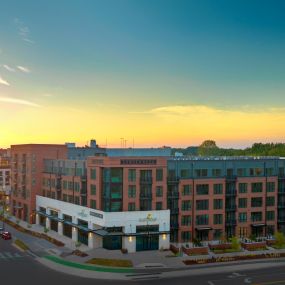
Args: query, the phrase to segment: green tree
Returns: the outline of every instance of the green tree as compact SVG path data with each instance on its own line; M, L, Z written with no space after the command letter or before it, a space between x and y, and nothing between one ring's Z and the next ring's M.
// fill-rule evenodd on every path
M285 245L285 237L283 233L281 232L276 232L274 236L276 241L275 244L276 248L283 248Z
M236 237L232 237L231 240L231 246L233 250L239 251L241 249L241 245L239 239Z

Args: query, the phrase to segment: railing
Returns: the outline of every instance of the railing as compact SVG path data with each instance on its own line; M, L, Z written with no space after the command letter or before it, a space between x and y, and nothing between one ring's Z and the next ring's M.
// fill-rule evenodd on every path
M140 193L140 199L152 199L152 193Z
M174 209L170 209L170 214L178 214L179 212L179 208L172 208Z
M236 190L234 191L228 191L226 192L226 196L236 196L237 195L237 191Z
M170 184L178 184L180 179L178 176L172 176L167 178L167 183Z
M227 181L233 181L237 180L237 176L235 175L226 175L225 178Z
M236 225L237 223L236 219L226 219L225 224L228 226L232 225Z
M235 211L237 208L237 206L235 205L226 205L225 209L228 211Z
M175 199L179 198L179 192L178 191L176 192L168 192L167 194L167 198L177 198Z
M152 177L140 177L140 183L143 184L152 184Z

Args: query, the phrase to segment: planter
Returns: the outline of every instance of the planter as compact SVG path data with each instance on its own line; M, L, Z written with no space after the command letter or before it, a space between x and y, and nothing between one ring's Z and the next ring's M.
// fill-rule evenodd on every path
M266 240L266 244L267 246L271 246L275 245L276 241L277 240L271 239L270 240Z
M175 254L179 253L179 248L175 246L172 244L170 246L170 250Z
M184 253L188 255L207 255L208 253L208 247L198 247L188 248L182 247L183 254Z
M222 244L209 244L210 251L211 250L223 250L230 249L232 248L232 244L230 243L224 243Z
M265 241L261 242L257 242L247 243L241 243L242 247L247 250L252 251L264 249L266 249L266 245L267 245Z

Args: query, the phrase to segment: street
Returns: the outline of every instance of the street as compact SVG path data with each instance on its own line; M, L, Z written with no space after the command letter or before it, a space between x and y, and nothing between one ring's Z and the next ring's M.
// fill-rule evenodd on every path
M0 265L1 279L12 284L26 284L27 281L30 285L59 284L63 285L78 284L106 284L104 285L113 284L175 284L216 285L224 285L229 284L233 285L244 284L268 285L279 284L285 284L285 265L279 265L273 268L237 272L233 271L232 273L206 274L197 276L184 276L180 278L160 278L160 274L153 273L150 275L143 275L139 274L135 276L129 276L130 281L115 281L97 280L77 277L60 273L47 268L36 261L33 256L28 253L20 251L13 246L11 242L0 239Z

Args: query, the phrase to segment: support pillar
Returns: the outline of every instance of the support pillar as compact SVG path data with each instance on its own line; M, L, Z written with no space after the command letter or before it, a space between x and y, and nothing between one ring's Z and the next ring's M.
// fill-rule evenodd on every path
M40 218L39 214L36 214L36 225L40 225Z

